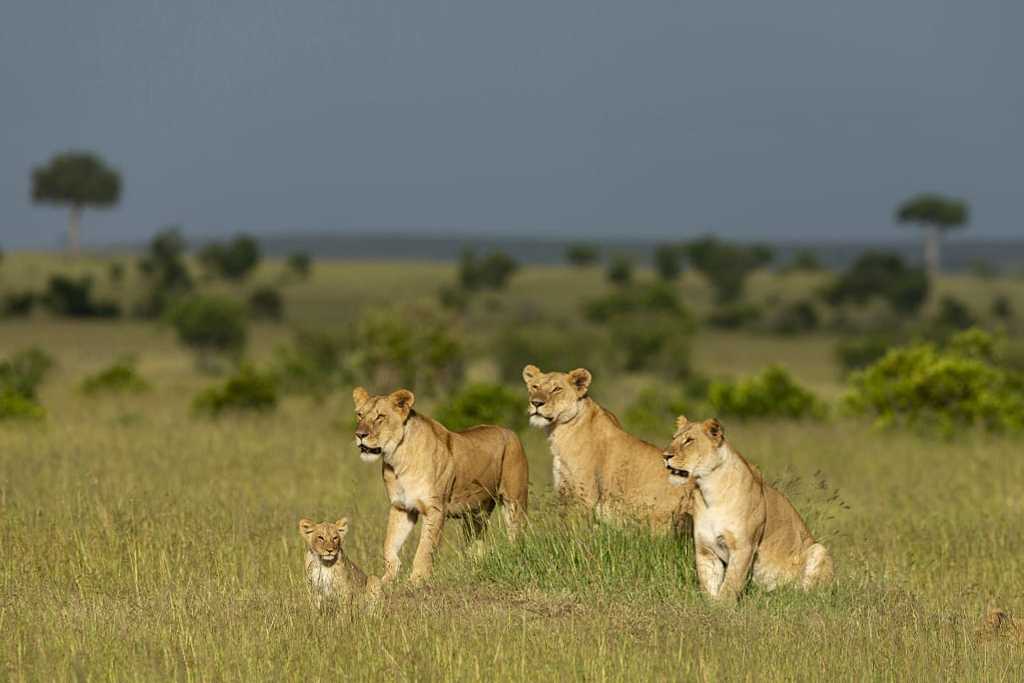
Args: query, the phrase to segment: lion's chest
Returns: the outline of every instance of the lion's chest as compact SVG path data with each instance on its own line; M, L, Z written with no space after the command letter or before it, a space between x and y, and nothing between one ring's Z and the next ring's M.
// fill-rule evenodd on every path
M325 566L318 561L313 560L310 564L308 571L308 577L313 590L325 596L330 596L335 594L337 587L337 583L335 574L330 567Z
M732 517L726 511L714 508L705 508L699 512L694 520L694 536L697 543L702 546L713 549L714 553L724 562L728 562L730 554L729 540L735 536L732 527Z
M396 476L389 491L390 502L394 506L407 511L422 511L426 506L426 502L430 496L430 487L420 478Z

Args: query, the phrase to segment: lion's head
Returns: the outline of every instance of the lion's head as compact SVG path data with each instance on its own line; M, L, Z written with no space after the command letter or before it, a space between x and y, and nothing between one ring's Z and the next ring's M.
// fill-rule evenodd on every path
M678 416L676 424L676 431L669 446L663 454L670 482L678 484L686 482L691 476L698 479L708 474L718 466L722 459L721 447L724 443L724 429L717 419L712 418L701 422L691 422L684 416Z
M299 531L311 551L325 564L330 564L336 561L340 555L342 544L347 533L349 522L347 518L340 519L333 523L323 522L318 524L308 519L304 518L299 521Z
M523 378L528 390L530 423L534 427L547 427L572 420L581 410L581 401L587 394L592 377L588 370L579 368L567 373L555 372L544 373L534 365L527 365L523 371Z
M362 459L367 462L374 462L383 455L388 456L398 447L404 438L405 424L412 411L415 397L411 390L399 389L388 395L372 396L362 387L357 387L352 391L357 421L355 440Z

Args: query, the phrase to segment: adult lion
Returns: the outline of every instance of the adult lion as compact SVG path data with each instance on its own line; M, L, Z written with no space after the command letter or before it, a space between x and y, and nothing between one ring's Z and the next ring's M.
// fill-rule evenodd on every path
M415 583L430 576L432 565L432 554L439 542L446 517L462 517L468 537L479 535L496 503L500 500L510 537L517 533L527 509L528 466L524 451L518 437L510 430L495 426L478 426L459 432L450 431L438 422L413 411L414 393L402 388L388 395L372 396L361 386L352 391L358 423L355 432L356 444L364 461L371 463L383 458L382 474L390 505L384 548L385 571L381 581L388 582L396 577L400 567L399 553L420 516L424 521L410 579Z
M646 521L655 530L683 530L687 528L693 486L673 487L666 479L661 450L623 430L617 418L587 395L593 377L588 370L580 368L567 373L557 372L544 373L534 365L527 365L522 372L528 390L530 425L546 430L553 459L553 476L555 490L563 501L580 504L605 519Z

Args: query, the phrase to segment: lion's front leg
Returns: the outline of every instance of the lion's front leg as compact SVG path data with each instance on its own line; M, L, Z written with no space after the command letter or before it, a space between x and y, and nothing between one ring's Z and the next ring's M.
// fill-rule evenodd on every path
M381 579L381 583L387 583L393 580L398 574L401 564L399 553L416 523L418 514L395 507L391 507L389 513L384 548L385 571Z
M723 581L725 568L713 548L695 541L696 568L701 589L709 596L713 598L717 597Z
M737 600L747 581L753 561L755 548L752 544L747 544L734 548L730 548L729 559L722 585L717 597L722 600L733 601Z
M423 513L423 525L417 550L414 558L412 572L410 578L410 582L417 583L429 578L432 571L432 564L433 554L440 541L446 516L444 507L440 504L434 504Z

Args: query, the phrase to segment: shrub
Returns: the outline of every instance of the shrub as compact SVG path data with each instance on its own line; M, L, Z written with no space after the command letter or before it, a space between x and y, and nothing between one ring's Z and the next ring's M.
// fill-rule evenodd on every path
M284 313L284 305L282 297L278 290L272 287L266 286L256 289L249 295L248 306L249 315L255 319L278 321L282 320Z
M966 330L975 324L975 319L966 305L957 298L948 295L942 297L939 303L939 310L934 324L941 330Z
M944 348L928 341L890 350L882 359L851 377L851 389L844 399L845 406L854 413L873 416L879 426L901 424L935 431L951 437L959 427L981 426L991 431L1018 431L1024 428L1024 382L1020 374L999 363L994 337L977 329L956 334Z
M351 373L343 365L344 346L340 339L326 332L315 330L301 330L296 332L291 346L279 348L276 354L274 374L279 388L284 392L310 395L317 400L321 400L341 386L351 384Z
M613 257L608 264L606 274L607 279L612 283L619 286L625 286L631 284L633 277L633 265L631 260L627 257L621 254Z
M747 303L732 303L715 306L707 318L708 325L723 329L737 329L751 325L757 322L761 319L763 312L761 308L753 304Z
M459 266L459 281L461 286L468 291L475 291L481 289L499 290L504 288L509 278L518 268L516 261L502 251L494 251L479 260L473 250L468 249L463 252Z
M220 297L195 295L181 300L169 311L168 318L175 329L181 342L199 353L202 360L207 354L220 353L236 356L240 354L244 348L247 335L244 309L234 301Z
M709 401L718 413L745 418L778 417L795 419L802 418L823 418L826 414L826 406L810 392L797 384L786 370L778 366L770 366L757 375L735 381L716 380L711 382L708 392Z
M37 401L25 397L18 394L0 389L0 420L7 419L42 419L45 415L45 410Z
M446 309L458 312L463 312L468 308L470 301L470 296L465 289L455 286L442 286L438 292L438 298L442 307Z
M645 371L658 371L670 379L685 378L690 372L690 345L693 328L687 319L676 316L652 314L635 314L616 317L611 325L611 347L615 366L628 372Z
M76 279L68 276L55 275L50 277L44 299L47 306L54 314L63 316L84 318L93 317L109 318L116 317L120 314L120 308L116 303L109 301L94 301L92 297L92 290L93 282L91 277L85 276Z
M714 289L716 301L720 304L726 304L738 301L742 296L747 277L755 270L768 264L773 260L773 252L765 245L741 245L721 241L712 236L707 236L684 245L683 251L694 268L703 274Z
M656 247L653 255L654 267L660 278L666 281L671 281L677 279L680 274L682 269L681 262L682 256L680 248L675 245L663 244Z
M221 384L207 388L196 396L192 405L193 413L215 417L227 412L243 411L266 412L275 409L278 399L278 392L274 377L268 373L261 373L250 365L241 365L236 373Z
M426 395L438 390L451 389L461 383L464 371L465 356L458 331L451 320L426 308L408 308L395 310L375 310L367 312L356 324L351 360L355 378L364 383L388 387L406 386Z
M45 416L45 410L37 403L37 389L54 363L52 356L38 348L31 348L17 353L0 362L0 419L9 418L26 418L37 419Z
M663 436L671 433L677 415L693 412L694 405L677 390L666 389L660 386L652 386L642 390L623 412L623 420L628 430L638 433L650 435L659 434Z
M82 392L89 395L101 393L140 393L149 390L149 385L139 374L136 368L135 359L131 357L125 357L115 362L108 367L84 379L81 385Z
M824 269L816 253L809 249L799 249L793 255L791 260L782 270L787 273L800 272L817 272Z
M893 309L901 313L912 314L919 310L928 295L928 281L924 270L907 266L899 255L869 250L860 256L857 260L825 293L826 300L835 307L847 303L863 304L873 298L879 298L888 302Z
M219 242L211 242L201 249L198 254L198 259L209 275L237 281L244 280L259 263L262 257L261 250L259 244L252 236L240 234L225 243Z
M501 425L517 431L526 428L527 420L523 395L504 386L484 383L475 383L467 386L455 393L435 413L435 418L450 430L461 430L481 424Z
M108 279L112 285L119 286L124 281L125 269L123 264L119 262L111 262L108 267Z
M1006 322L1012 319L1014 315L1013 307L1009 298L1004 294L1000 294L993 298L991 306L991 312L992 316L1001 321Z
M35 305L37 297L32 291L25 291L23 292L12 292L5 295L3 309L5 317L25 317L30 315Z
M312 258L308 253L302 252L294 252L288 256L286 264L288 271L293 275L300 279L306 279L310 276L312 267Z
M595 323L605 323L618 316L640 313L662 313L676 315L689 319L689 315L679 300L676 290L670 285L660 283L649 285L639 285L620 288L603 297L584 302L584 318Z
M154 237L149 246L147 253L139 263L139 269L146 282L148 290L144 298L137 306L136 313L144 317L156 317L164 314L172 301L190 291L194 285L184 262L184 253L187 245L178 227L171 227L163 230Z
M508 383L522 382L522 371L526 364L534 364L546 371L558 371L565 372L578 367L594 368L599 361L598 354L604 344L600 334L588 328L569 326L533 325L528 328L510 326L499 330L490 345L501 381Z
M772 322L772 328L775 332L789 335L809 332L819 328L819 317L813 304L805 299L784 306L780 309Z
M599 258L599 249L594 245L587 243L576 243L568 246L565 251L565 260L573 266L582 267L593 265Z

